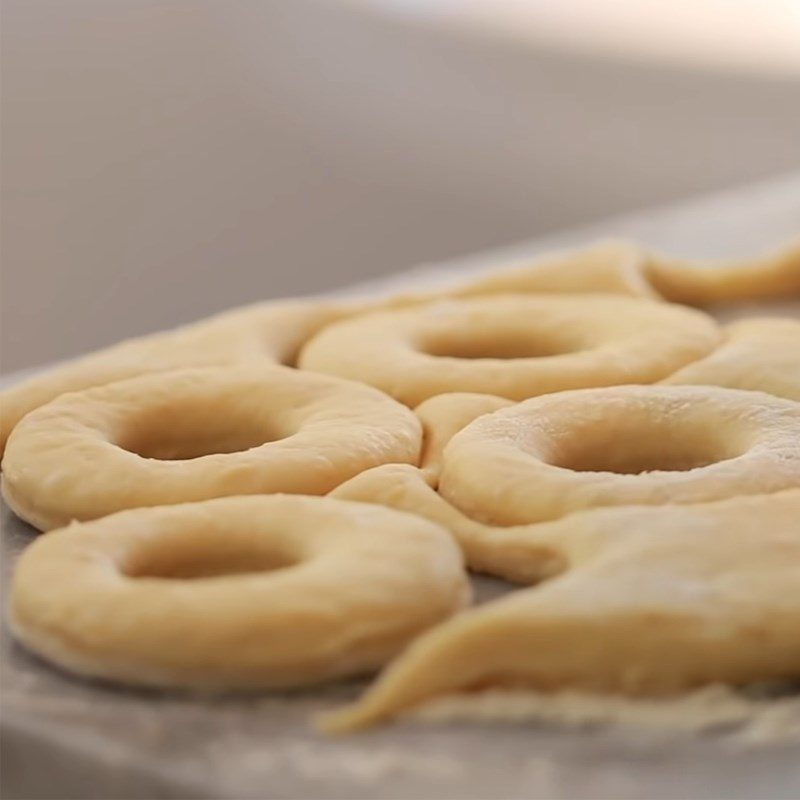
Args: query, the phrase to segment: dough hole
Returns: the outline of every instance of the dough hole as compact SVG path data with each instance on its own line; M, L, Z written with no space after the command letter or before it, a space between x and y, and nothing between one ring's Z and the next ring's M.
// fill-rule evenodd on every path
M622 428L612 425L610 429L579 429L571 432L569 438L561 442L557 452L548 461L555 466L577 472L602 472L626 475L637 475L652 472L678 472L694 470L734 458L745 452L746 447L738 447L734 436L724 440L712 430L682 430L668 422L656 425L651 418L644 427L634 421Z
M189 550L169 548L154 544L130 555L120 571L128 578L149 578L187 580L273 572L295 566L300 560L286 553L255 550L244 543L233 543L224 550L214 547L203 546L204 542L198 541Z
M430 356L463 359L518 359L554 356L578 351L574 342L567 342L551 335L527 336L520 335L521 331L516 331L511 335L500 335L495 331L483 331L475 330L464 336L462 331L450 336L445 332L428 338L419 349Z
M149 412L131 421L124 434L117 439L116 444L126 450L147 459L164 460L189 460L209 455L242 452L261 445L286 438L291 432L278 430L276 426L270 426L261 420L253 420L231 417L229 408L226 414L213 409L199 416L196 408L171 410L165 414L163 410Z

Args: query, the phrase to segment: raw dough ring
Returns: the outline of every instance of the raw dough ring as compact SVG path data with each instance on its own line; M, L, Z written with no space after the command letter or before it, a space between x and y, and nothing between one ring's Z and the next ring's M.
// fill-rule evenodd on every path
M800 297L800 240L789 243L774 253L749 259L705 261L683 260L649 252L634 243L623 241L600 242L577 250L545 255L526 265L494 271L447 292L452 296L472 296L499 293L604 292L656 298L697 306L708 306L745 301Z
M698 306L710 306L727 303L778 298L800 297L800 238L769 255L742 260L684 261L655 254L649 256L645 270L647 279L658 293L668 301Z
M366 726L436 696L490 687L522 687L548 691L566 689L639 695L672 693L710 683L744 684L759 681L793 679L800 673L800 491L794 490L773 495L736 498L691 506L598 508L532 527L530 541L564 554L564 573L538 587L522 590L463 614L424 635L410 646L356 705L322 718L322 725L333 732Z
M93 519L122 509L203 500L221 496L283 492L321 495L367 468L390 462L418 463L421 445L420 423L411 411L370 387L283 367L251 364L244 366L203 368L147 375L64 396L28 414L10 436L3 464L2 488L5 499L17 514L43 531L76 520Z
M468 602L469 590L458 549L444 530L421 518L381 508L315 497L276 495L217 499L204 502L125 511L91 523L77 523L38 539L20 557L12 583L11 620L15 635L34 652L75 673L133 684L200 689L247 689L297 686L370 671L384 663L423 630L443 620Z
M624 386L559 393L530 400L481 417L456 434L445 448L439 490L443 497L471 518L495 525L513 525L553 520L578 510L599 506L706 502L742 494L765 494L800 486L800 404L760 393L704 386Z
M25 414L67 392L77 391L152 372L200 366L222 365L254 360L292 365L302 344L324 325L349 313L348 307L315 301L279 301L238 308L174 330L128 340L51 369L0 393L0 456L11 431Z
M800 321L791 319L756 318L744 320L727 326L725 343L706 357L679 370L662 382L666 384L705 384L760 391L800 402Z
M517 400L567 389L635 382L648 383L660 380L686 364L709 353L721 339L717 324L702 312L631 297L588 295L523 295L447 301L402 310L372 313L332 324L311 339L301 352L299 364L302 368L351 378L377 387L412 407L435 395L452 392L481 392Z
M598 242L579 249L545 254L526 264L493 270L478 278L454 288L448 294L458 297L482 296L492 294L537 293L586 293L619 294L661 299L645 277L645 269L649 256L643 248L631 242L610 240Z

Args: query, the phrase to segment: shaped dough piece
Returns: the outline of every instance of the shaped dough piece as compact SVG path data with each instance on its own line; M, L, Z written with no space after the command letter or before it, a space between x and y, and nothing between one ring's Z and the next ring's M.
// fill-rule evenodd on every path
M542 525L522 525L506 527L493 527L469 518L442 498L429 483L425 472L409 465L389 464L368 470L345 482L331 492L329 496L340 499L371 503L419 515L447 529L459 544L468 566L472 571L492 575L515 583L532 584L553 576L563 570L565 563L563 555L548 542L542 542L537 534Z
M28 414L12 432L3 462L2 491L7 503L20 516L43 531L76 520L88 520L128 508L180 503L233 495L273 493L325 494L340 483L366 469L389 462L418 463L421 446L421 426L413 412L370 387L335 378L262 363L155 373L64 396Z
M322 717L321 723L329 732L361 728L440 695L496 687L524 687L547 691L573 689L634 695L663 695L717 682L735 684L796 678L800 668L800 491L795 490L775 495L737 498L695 506L627 507L583 512L539 527L538 542L561 550L571 566L560 576L536 588L522 590L465 613L416 640L355 706Z
M472 519L499 526L549 521L579 510L602 506L643 504L658 505L708 502L741 494L766 494L800 486L800 403L760 393L708 386L621 386L560 393L539 397L481 417L456 434L445 448L438 490L442 496Z
M125 511L90 523L78 523L40 538L21 554L13 578L10 611L13 632L26 646L49 661L81 675L139 685L214 690L271 688L299 686L371 671L387 661L419 633L446 618L468 602L470 592L457 548L444 530L423 519L382 508L315 497L275 495L218 499L199 503Z
M586 293L621 294L656 299L660 298L643 275L649 254L642 248L632 242L611 240L598 242L579 249L545 254L528 264L498 269L449 291L449 295L455 297L470 297L494 294L530 293Z
M666 384L703 384L765 392L777 396L800 401L800 320L766 318L745 320L729 325L726 330L726 342L708 356L681 369L662 382Z
M324 325L353 311L346 306L316 301L299 300L263 303L226 312L187 326L126 341L52 368L0 393L0 456L11 431L25 414L67 392L78 391L153 372L201 366L225 365L240 362L261 361L265 363L293 365L300 347Z
M707 306L744 301L786 298L800 298L800 238L772 254L751 259L707 261L686 261L655 254L649 256L645 270L647 278L656 290L665 300L697 306Z
M423 452L420 464L425 480L433 486L437 485L442 463L443 450L453 435L482 415L510 406L512 402L492 395L469 393L451 393L453 394L438 395L422 403L414 410L423 425Z
M749 301L800 298L800 240L793 241L773 253L746 259L693 260L675 258L652 252L637 244L621 240L599 242L576 250L544 255L528 265L496 270L450 291L449 296L464 297L503 293L574 293L597 292L655 298L700 307Z
M607 295L552 295L499 296L434 303L412 308L366 314L328 326L304 347L298 363L301 368L340 376L370 384L413 408L432 396L454 392L484 393L517 400L568 389L624 383L654 383L711 351L722 340L719 328L710 317L694 310L644 299Z

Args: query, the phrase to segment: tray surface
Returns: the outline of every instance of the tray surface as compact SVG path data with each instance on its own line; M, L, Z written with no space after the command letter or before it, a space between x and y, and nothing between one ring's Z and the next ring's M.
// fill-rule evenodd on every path
M793 798L800 796L800 765L796 743L742 749L722 734L670 735L602 728L572 729L542 722L400 724L349 737L328 739L313 732L308 723L311 714L357 696L363 684L351 683L303 693L205 699L113 689L72 678L49 667L14 644L4 625L2 641L2 753L7 797L116 798L355 798L539 798L575 800L705 798ZM753 253L800 233L800 173L786 179L657 212L629 217L470 259L417 269L394 279L357 288L364 292L424 287L548 249L612 235L630 236L676 255L720 256ZM35 533L2 508L4 591L16 556ZM504 590L501 584L482 579L479 589L485 598ZM797 306L783 312L800 315Z

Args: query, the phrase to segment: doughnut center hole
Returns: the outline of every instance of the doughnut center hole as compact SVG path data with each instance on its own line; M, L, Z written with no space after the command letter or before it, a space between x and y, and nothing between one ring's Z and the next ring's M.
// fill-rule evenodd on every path
M163 546L151 547L129 559L122 570L123 574L130 578L155 578L177 580L192 580L278 571L295 565L297 561L283 553L257 551L251 548L228 545L221 547L206 547L201 541L189 549L172 550Z
M150 411L130 420L121 436L117 437L116 445L143 458L169 461L194 459L209 455L241 452L285 438L292 433L258 418L248 418L220 402L219 407L204 409L180 408L164 408Z
M519 359L544 357L561 355L577 350L575 346L552 334L532 335L530 331L493 331L481 330L477 322L475 327L467 331L449 332L443 331L434 336L428 336L419 349L430 356L463 359Z
M582 431L575 431L559 443L549 463L577 472L602 472L626 475L637 475L655 472L679 472L703 468L740 455L744 451L731 438L725 439L716 429L709 430L707 425L673 425L666 422L659 423L649 422L646 427L617 420L605 426L598 425Z

